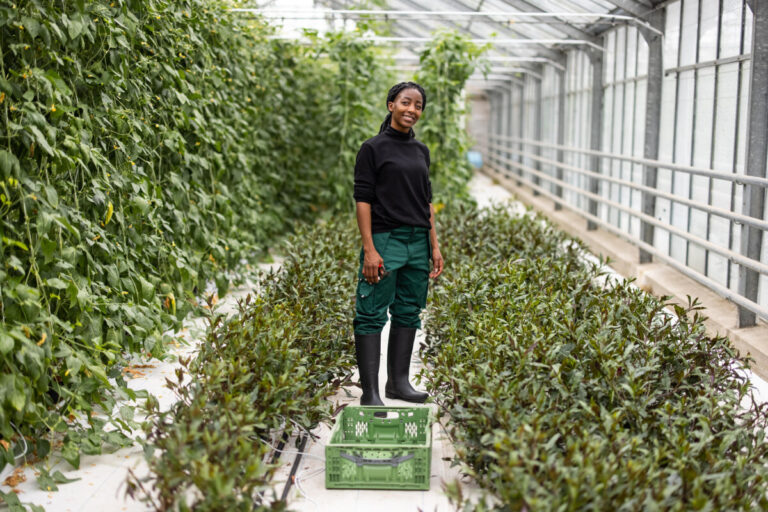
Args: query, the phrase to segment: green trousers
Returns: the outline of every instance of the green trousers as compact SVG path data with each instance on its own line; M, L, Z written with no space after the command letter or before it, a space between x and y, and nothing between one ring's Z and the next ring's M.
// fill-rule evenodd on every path
M360 251L360 265L356 297L356 316L354 320L354 330L356 334L373 334L381 332L387 320L387 309L391 316L392 326L399 327L420 328L421 324L419 316L426 303L430 269L431 247L428 228L404 226L388 232L373 234L374 246L384 261L384 269L390 273L375 284L369 284L362 274L364 251Z

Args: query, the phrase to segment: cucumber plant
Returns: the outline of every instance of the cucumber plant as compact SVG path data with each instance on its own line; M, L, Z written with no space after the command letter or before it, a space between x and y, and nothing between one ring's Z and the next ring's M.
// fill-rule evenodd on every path
M377 125L370 114L380 98L354 94L362 79L343 75L370 63L369 49L348 39L326 42L351 68L329 66L318 58L318 49L270 39L275 30L259 18L248 19L229 11L235 2L214 0L104 0L99 2L39 0L0 4L0 262L0 465L14 462L14 447L22 436L36 439L34 454L45 457L53 441L64 441L62 455L76 467L81 453L96 453L128 443L129 422L114 414L112 432L93 413L112 414L116 397L137 399L120 374L130 355L162 357L169 337L163 334L193 310L209 281L223 294L246 262L258 259L275 239L296 226L334 212L351 201L351 179L341 179L340 171L366 122ZM346 110L334 112L339 82L350 83ZM345 134L327 130L352 113L355 117Z

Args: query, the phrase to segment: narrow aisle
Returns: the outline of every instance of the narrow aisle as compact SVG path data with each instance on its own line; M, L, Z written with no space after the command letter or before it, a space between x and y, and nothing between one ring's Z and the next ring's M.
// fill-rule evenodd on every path
M458 468L449 466L455 452L442 425L435 423L432 430L433 446L432 450L430 491L325 489L325 446L330 439L331 426L321 425L314 432L318 439L308 442L305 450L309 455L302 456L294 484L289 488L288 503L292 510L304 512L331 511L346 512L368 511L373 512L390 512L394 509L405 511L447 511L452 509L442 490L442 482L450 482L461 478ZM295 459L295 444L292 440L282 457L283 465L276 479L275 492L281 495ZM331 399L335 406L359 404L361 389L355 385L341 390ZM386 359L389 322L382 333L381 363L379 375L379 387L383 391L386 380ZM418 332L412 357L411 375L415 374L421 367L418 357L418 346L423 340L423 334ZM387 399L381 396L387 406L409 406L414 405L400 400ZM471 492L472 486L463 480L461 485ZM424 388L414 382L416 389ZM436 405L430 405L435 413ZM356 374L353 380L358 379Z
M334 511L342 512L353 511L389 512L394 509L405 511L448 511L453 509L444 494L442 487L444 483L459 480L467 494L471 496L478 493L477 487L461 477L458 467L450 467L455 451L442 424L434 423L433 429L430 491L356 490L325 489L324 450L330 436L330 426L322 425L314 432L319 438L308 443L305 449L309 456L302 457L295 481L290 490L289 503L292 509L303 512ZM481 207L488 207L494 204L502 204L512 199L512 195L485 175L477 174L469 184L471 194ZM284 464L280 471L275 491L280 495L290 474L295 455L295 442L285 449L282 460ZM335 405L358 405L361 391L358 386L343 388L332 400ZM379 377L379 389L383 391L386 381L386 361L389 327L388 323L383 329ZM412 356L411 378L422 368L418 353L424 334L418 330ZM385 404L393 406L411 406L408 402L387 399L382 396ZM518 202L509 202L510 206L523 213L526 209ZM423 387L414 382L416 388L423 391ZM446 255L448 265L450 265L450 255ZM436 412L434 403L431 408Z

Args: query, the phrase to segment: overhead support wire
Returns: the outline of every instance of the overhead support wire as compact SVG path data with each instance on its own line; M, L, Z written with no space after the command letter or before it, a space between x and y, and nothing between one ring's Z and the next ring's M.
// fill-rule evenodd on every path
M489 75L496 75L508 73L518 73L527 74L541 80L541 75L528 68L516 67L491 67L488 72ZM417 65L396 65L392 66L386 66L386 68L391 70L412 71L417 71L422 68Z
M605 50L600 46L595 44L590 41L566 39L534 39L484 38L475 38L469 40L475 44L488 44L504 46L549 45L561 45L584 46L588 47L597 52L602 52ZM432 39L428 37L396 37L374 36L360 36L360 40L378 43L429 43ZM291 36L276 35L278 36L269 36L268 39L285 40L294 40L306 42L311 41Z
M544 57L505 56L490 56L483 59L492 63L514 63L518 62L525 63L544 63L549 64L558 69L565 70L565 66L557 61ZM412 61L418 62L420 58L418 55L408 56L395 55L394 60L399 62L403 61L407 62Z
M248 8L237 8L230 11L256 14L269 18L298 19L325 19L326 16L335 15L354 17L382 16L388 19L406 18L417 19L451 18L494 17L502 17L512 23L530 19L538 22L542 19L553 19L560 24L562 19L576 20L583 19L585 24L595 24L595 18L612 22L621 21L637 25L663 36L663 33L646 22L634 16L605 13L586 12L582 13L566 12L551 13L547 12L482 11L437 11L415 10L374 10L340 9L292 10L268 10ZM493 20L497 23L503 23L499 20Z

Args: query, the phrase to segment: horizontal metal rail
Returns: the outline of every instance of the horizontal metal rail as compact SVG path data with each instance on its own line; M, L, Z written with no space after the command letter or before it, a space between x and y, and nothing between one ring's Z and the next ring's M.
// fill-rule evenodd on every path
M483 60L493 63L508 63L523 62L546 63L560 70L565 71L566 67L552 59L544 57L507 56L487 56ZM395 55L393 58L388 55L379 55L383 58L392 58L397 62L420 62L421 57L418 55Z
M605 158L630 162L647 166L685 172L691 174L729 181L742 185L747 184L768 187L768 178L757 177L731 173L665 162L661 161L610 153L582 148L578 148L526 139L492 134L488 134L488 138L508 142L538 146L544 148L549 148Z
M589 221L647 252L693 280L705 286L724 298L754 313L765 320L768 320L768 309L737 294L708 277L679 262L672 257L660 251L655 247L634 237L617 227L605 222L597 216L588 213L573 205L567 203L561 198L524 177L516 175L512 177L507 176L507 172L491 163L490 167L498 173L502 174L508 179L523 183L541 195L559 203L565 208L570 210Z
M426 16L430 19L443 18L502 17L507 21L513 22L520 19L533 19L538 22L542 19L553 19L559 23L567 23L561 19L577 20L584 19L584 23L594 23L595 18L611 21L623 21L640 26L663 37L663 33L644 20L632 16L593 12L576 13L572 12L527 12L505 11L441 11L419 10L387 10L317 9L271 10L255 8L233 8L230 12L240 12L261 15L268 17L307 19L308 16L323 18L327 16L337 15L350 17L369 16L378 16L398 18L410 18L421 19Z
M705 239L676 227L658 220L652 216L648 215L624 205L610 200L576 186L560 181L544 172L514 161L498 156L491 156L491 159L503 164L507 164L554 184L565 189L571 190L582 196L624 212L641 220L678 236L726 258L730 261L754 270L760 274L768 275L768 265L744 256L727 248L723 248ZM564 204L563 198L558 198L558 204Z
M489 143L487 147L507 153L512 153L569 171L619 185L624 186L700 210L721 217L729 219L735 222L752 226L768 232L768 221L734 212L694 200L681 197L671 193L665 192L633 182L617 178L553 160L531 153L508 148L499 144Z
M592 48L593 50L603 52L604 48L588 40L568 39L531 39L499 38L474 38L468 40L475 44L489 44L499 46L551 45L584 46ZM429 37L420 37L368 36L362 35L357 37L358 40L367 41L374 43L421 43L426 44L434 40ZM283 35L273 35L266 38L270 40L291 40L300 43L313 43L309 38Z

